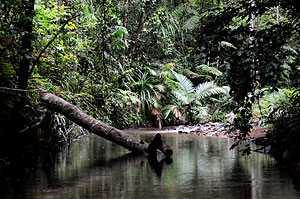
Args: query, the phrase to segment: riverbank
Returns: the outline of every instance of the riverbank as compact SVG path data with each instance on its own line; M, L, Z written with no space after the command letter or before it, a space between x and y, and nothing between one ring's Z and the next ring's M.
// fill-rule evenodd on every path
M152 133L158 133L163 134L167 133L174 134L183 134L203 136L216 137L226 139L230 139L235 138L239 134L235 134L229 131L229 127L223 123L219 122L209 122L205 123L201 123L194 125L185 125L165 127L161 129L155 128L150 128L128 129L124 131L131 133L137 132ZM269 153L270 147L266 145L266 139L267 129L259 126L253 126L249 134L244 141L253 143L259 146L253 151L264 153Z
M142 128L138 129L140 131L152 132L159 133L170 133L183 134L187 134L203 136L208 136L224 138L232 138L236 135L228 132L229 129L223 124L225 123L217 122L208 122L203 124L189 125L185 125L175 126L165 127L161 129L153 128ZM261 139L266 136L267 130L268 129L258 126L253 126L249 135L248 137L247 135L247 140L252 141L256 140L257 138ZM127 129L126 132L132 132L136 131L137 129Z

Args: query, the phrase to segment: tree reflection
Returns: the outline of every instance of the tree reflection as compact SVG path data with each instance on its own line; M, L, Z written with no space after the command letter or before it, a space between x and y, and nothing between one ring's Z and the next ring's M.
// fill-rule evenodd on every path
M152 169L152 171L154 171L159 179L162 175L162 173L163 169L164 169L173 162L172 158L170 157L166 157L160 161L158 161L157 156L147 156L148 162Z

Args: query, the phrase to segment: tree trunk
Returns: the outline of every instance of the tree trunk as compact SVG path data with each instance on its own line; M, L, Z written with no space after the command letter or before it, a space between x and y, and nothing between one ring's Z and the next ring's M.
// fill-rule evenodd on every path
M25 91L27 88L30 75L31 71L34 67L34 65L31 65L32 61L32 55L33 49L32 44L34 39L33 34L33 26L34 8L35 0L22 0L21 4L23 11L21 14L19 23L18 27L21 34L21 47L20 51L21 59L17 70L18 82L17 88ZM11 114L14 118L14 121L18 121L18 125L14 125L17 131L24 127L23 123L25 120L23 113L22 115L22 110L25 106L26 100L26 92L20 92L20 94L15 98L14 103L14 107Z
M250 11L249 15L250 19L249 26L250 31L249 40L249 46L252 50L253 46L254 34L254 30L255 16L253 12L253 8L255 5L254 1L252 0L250 2Z
M24 16L21 17L20 22L20 28L23 34L21 38L22 45L21 48L22 58L19 65L18 76L19 79L18 86L19 89L26 89L28 84L28 80L30 75L30 63L31 65L33 46L32 48L33 36L33 24L34 10L34 6L35 0L26 1L24 0L22 1L22 5L24 8Z
M129 0L125 0L124 3L124 11L123 26L126 30L127 28L127 13ZM124 41L123 48L123 54L121 58L121 64L124 69L125 62L125 58L126 44L125 46L126 40L126 36L124 33L123 38L123 43Z
M135 153L139 153L152 155L156 155L156 149L155 154L153 148L159 149L163 154L169 157L173 154L172 150L161 140L161 136L157 133L155 137L154 142L148 150L149 144L141 140L141 141L129 135L125 132L118 129L110 126L98 120L97 120L81 111L79 108L71 104L59 97L53 94L46 92L40 92L40 99L46 106L55 111L62 114L72 121L93 133L97 135L115 143ZM152 145L156 143L155 147Z
M57 0L57 13L59 13L62 5L62 0ZM58 27L61 23L61 22L60 18L58 18L57 23Z
M280 4L278 1L278 4L276 8L276 16L277 24L281 23L280 22Z
M133 45L130 50L131 55L133 55L135 53L137 46L137 44L139 40L142 30L144 23L145 16L144 18L145 13L143 12L142 11L140 18L139 23L136 34L136 37L135 37Z
M206 1L204 0L202 0L201 3L201 8L203 14L205 11L205 5Z

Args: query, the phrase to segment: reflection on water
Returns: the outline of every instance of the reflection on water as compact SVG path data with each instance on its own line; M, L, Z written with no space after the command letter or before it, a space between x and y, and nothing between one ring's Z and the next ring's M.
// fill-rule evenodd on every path
M34 169L26 168L4 174L0 172L0 198L67 198L109 198L205 198L300 198L299 186L294 183L286 173L277 170L274 160L268 156L256 153L248 157L243 157L236 151L229 150L232 143L229 139L224 139L191 135L162 134L164 141L170 145L174 152L172 159L166 159L162 156L155 160L142 156L132 155L126 150L99 137L91 135L75 143L68 149L53 156L47 157L40 161L40 165ZM138 132L132 135L148 142L155 134Z

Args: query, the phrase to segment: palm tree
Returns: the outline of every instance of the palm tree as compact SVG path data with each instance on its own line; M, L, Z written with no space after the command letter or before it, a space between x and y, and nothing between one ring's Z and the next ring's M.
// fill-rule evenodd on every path
M140 113L145 117L147 117L149 112L150 113L155 116L156 116L159 124L159 128L161 128L162 124L161 125L162 114L160 102L160 100L162 96L161 92L165 91L164 90L164 86L157 81L157 78L152 78L155 76L150 76L148 70L147 72L141 73L138 76L138 81L133 84L136 92L138 93L139 99L140 100L139 107Z
M176 86L172 87L172 93L175 98L174 103L168 105L164 107L164 119L166 119L169 115L172 112L177 119L182 120L184 115L187 117L189 121L193 121L195 117L196 118L200 118L206 115L208 108L204 104L204 100L208 97L219 94L223 93L223 94L227 93L225 89L216 85L214 81L204 82L195 87L194 86L190 79L185 76L181 74L174 73L174 77L175 75L177 81L178 81Z

